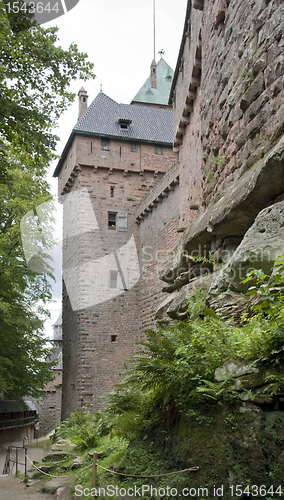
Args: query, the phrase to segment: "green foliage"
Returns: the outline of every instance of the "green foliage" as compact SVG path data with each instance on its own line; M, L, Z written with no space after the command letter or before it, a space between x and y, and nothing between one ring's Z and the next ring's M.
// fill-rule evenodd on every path
M203 161L202 168L202 169L204 176L208 182L214 184L214 186L217 182L217 180L216 178L209 168L208 168L204 162Z
M2 177L8 173L10 167L8 158L11 145L22 164L28 156L30 167L41 176L45 167L52 158L57 138L52 131L62 113L73 100L75 96L68 89L70 81L78 77L84 79L95 77L92 72L93 64L87 62L87 55L79 52L76 44L71 44L67 51L59 47L56 27L45 29L40 26L30 26L30 21L24 13L20 12L16 15L16 19L8 19L4 5L3 0L0 0L0 44L1 48L0 57L0 172Z
M50 160L55 156L54 152L57 138L52 131L62 113L75 97L68 89L70 81L78 77L85 79L94 77L92 70L93 65L87 61L87 55L79 52L77 46L73 44L65 51L58 45L57 28L45 29L32 23L28 15L21 11L8 19L3 0L0 0L0 181L1 185L0 198L0 392L8 397L19 397L29 394L36 395L50 378L50 366L45 359L50 350L46 348L46 341L43 335L43 325L48 313L44 306L51 298L50 280L53 270L46 260L41 273L37 274L27 267L21 243L20 222L25 214L50 199L49 188L44 179ZM46 241L47 247L52 244L51 239ZM49 217L45 224L52 222Z
M217 166L222 165L224 165L225 161L225 157L222 155L217 155L215 158L215 155L212 159L212 161L213 165Z
M243 283L253 282L254 283L249 289L248 294L258 298L258 303L253 307L254 318L263 323L267 317L269 325L269 335L267 339L267 357L264 359L278 364L282 362L284 358L284 294L283 290L284 276L284 257L277 257L275 261L274 269L271 275L266 275L261 269L251 271L247 276Z
M93 435L95 448L103 453L99 462L105 467L127 474L154 475L186 468L196 454L199 458L198 466L204 459L205 475L198 477L207 477L211 454L213 461L211 465L227 472L227 463L223 455L230 452L234 458L243 456L243 450L239 444L239 436L251 429L253 414L239 412L239 394L229 379L219 383L214 382L214 371L226 361L237 358L254 362L281 362L283 350L283 312L284 300L283 293L284 259L277 259L275 272L269 277L258 271L251 272L246 281L256 280L250 293L257 293L260 299L251 316L246 317L239 326L230 321L223 321L213 310L206 308L204 292L197 291L195 296L189 299L188 312L190 317L187 322L178 322L173 327L146 331L146 341L140 344L140 350L127 369L125 377L110 395L107 409L95 415L77 411L61 428L60 432L63 437L74 437L86 450L89 445L89 434ZM155 478L139 478L114 476L108 472L99 471L99 485L114 484L125 487L149 484L162 488L169 485L179 491L188 486L188 476L180 474ZM272 373L265 369L261 383L265 386L264 394L277 395L283 392L284 378L280 368ZM235 469L247 483L252 470L248 471L239 457ZM275 424L267 426L266 446L270 446L269 437ZM90 480L90 472L82 471L81 484ZM247 394L252 400L254 395L248 388ZM234 433L232 440L228 440L228 434ZM201 449L191 449L193 443Z
M21 242L20 221L26 213L42 203L50 199L47 183L26 168L19 169L16 162L12 164L12 157L10 157L12 167L9 177L1 187L0 194L0 346L0 382L1 390L7 396L20 397L26 394L38 394L38 390L50 379L50 365L46 362L45 358L50 351L46 345L46 340L43 335L43 323L48 314L44 307L44 303L51 299L50 282L52 275L52 269L47 261L45 271L39 275L29 269L25 261ZM47 244L52 244L52 239Z

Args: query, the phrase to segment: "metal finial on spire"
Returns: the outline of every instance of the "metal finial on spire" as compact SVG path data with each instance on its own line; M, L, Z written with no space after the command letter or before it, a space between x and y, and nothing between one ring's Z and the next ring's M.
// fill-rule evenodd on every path
M100 93L102 93L102 84L100 84Z
M154 61L155 59L155 0L153 0L153 21L154 37Z
M166 52L162 49L157 53L162 57L164 54Z

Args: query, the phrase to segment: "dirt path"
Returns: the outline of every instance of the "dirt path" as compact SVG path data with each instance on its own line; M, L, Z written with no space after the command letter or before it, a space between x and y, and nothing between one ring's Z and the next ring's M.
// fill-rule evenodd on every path
M54 500L55 497L53 495L42 493L38 491L41 485L40 481L36 481L28 487L23 483L22 484L21 479L12 476L0 476L0 500Z

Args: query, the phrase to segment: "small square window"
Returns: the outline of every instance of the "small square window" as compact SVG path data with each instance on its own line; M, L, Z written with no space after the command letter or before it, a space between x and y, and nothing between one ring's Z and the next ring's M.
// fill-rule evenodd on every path
M117 340L117 335L111 335L111 342L116 342Z
M137 144L136 142L130 142L130 151L133 152L137 152L138 149Z
M101 140L101 149L104 150L110 150L110 140L111 139L102 137Z
M116 228L116 213L108 213L108 229L115 230Z
M154 153L156 154L163 155L163 147L161 146L156 146L158 145L154 146Z

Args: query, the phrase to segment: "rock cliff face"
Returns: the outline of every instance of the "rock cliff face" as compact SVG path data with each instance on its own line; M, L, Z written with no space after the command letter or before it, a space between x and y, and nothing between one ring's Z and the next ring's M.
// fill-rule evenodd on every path
M225 309L228 313L232 308L243 313L246 309L246 301L241 293L247 290L241 282L250 270L262 268L265 273L271 272L275 258L284 254L284 202L276 195L282 190L284 170L284 138L282 138L266 156L231 186L217 202L211 204L199 218L188 226L177 245L159 271L159 277L168 284L163 290L173 294L171 300L168 296L165 302L167 306L166 310L169 317L179 319L186 309L186 295L191 294L196 287L200 288L212 278L208 291L208 303L215 309ZM269 207L260 210L264 205Z
M163 291L167 294L157 313L157 321L159 325L185 319L187 314L187 299L199 288L207 288L207 304L224 317L239 320L251 305L245 293L247 289L241 282L250 270L260 268L266 273L272 272L276 256L284 255L284 8L282 0L193 0L188 2L187 16L172 93L174 113L174 148L179 151L180 211L180 230L183 234L178 243L161 266L158 275L165 284ZM284 422L284 387L280 387L283 374L272 366L257 365L252 367L240 360L231 360L215 372L216 387L221 387L224 380L229 378L232 390L237 393L239 403L232 407L211 402L206 407L199 423L189 416L179 423L178 434L183 437L178 451L192 464L200 466L200 471L189 479L196 490L202 485L209 485L209 496L214 496L214 485L225 488L221 496L226 499L239 497L229 486L267 483L279 486L284 476L283 434ZM268 380L277 380L277 398ZM269 498L274 495L271 491L263 496Z
M210 300L221 293L223 302L239 303L237 277L235 283L221 284L246 255L245 247L258 247L258 240L262 239L262 252L272 227L269 222L275 209L261 222L268 225L261 229L260 238L253 237L251 232L247 234L239 251L243 251L232 256L261 211L284 198L284 63L284 6L281 0L249 0L245 3L238 0L197 0L188 2L185 26L171 96L174 112L174 147L179 153L180 229L183 233L177 245L160 268L158 277L167 283L164 291L174 293L172 302L167 298L168 308L171 318L178 317L182 313L184 297L195 285L197 276L216 271L217 264L226 264L225 268L213 282L210 288ZM270 257L261 256L253 263L266 265L282 250L281 244L274 239L269 248ZM242 273L250 266L241 265Z

